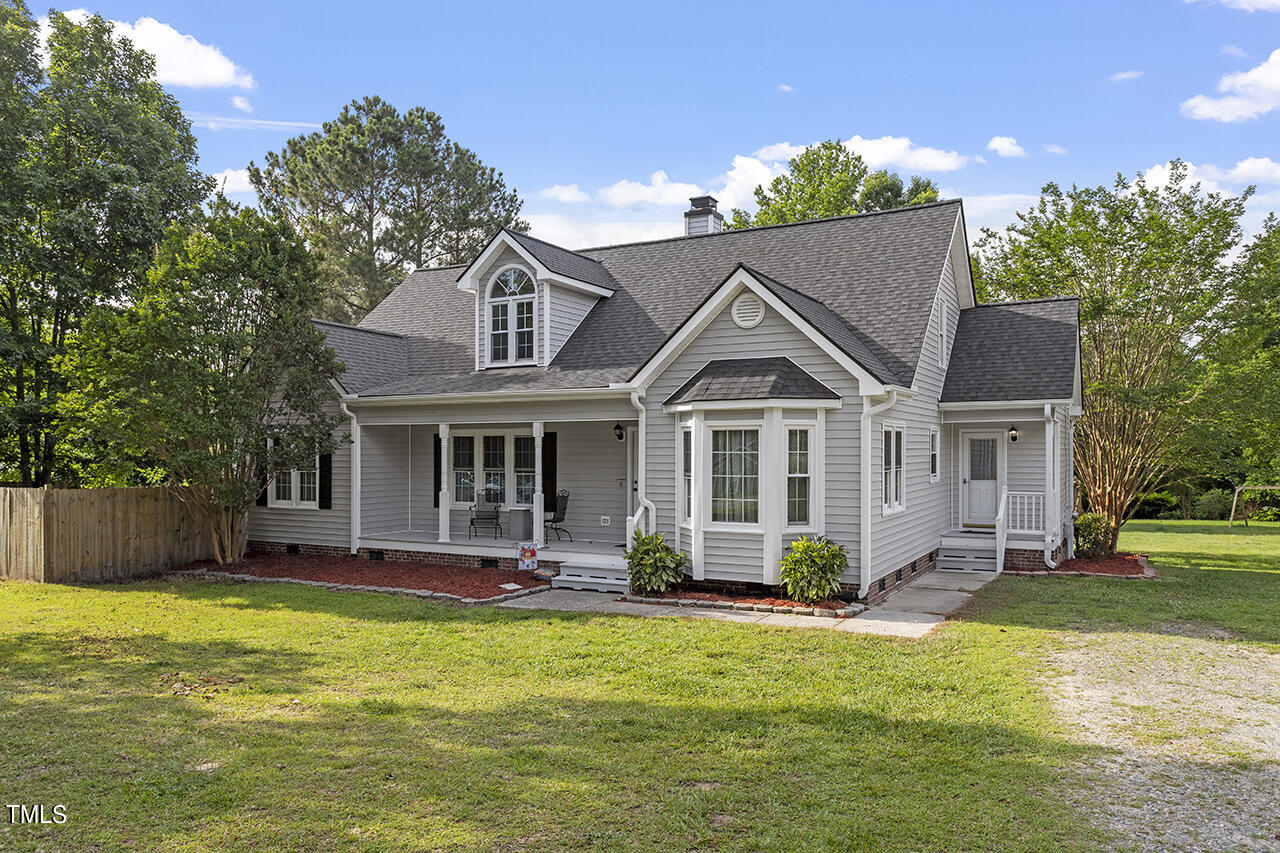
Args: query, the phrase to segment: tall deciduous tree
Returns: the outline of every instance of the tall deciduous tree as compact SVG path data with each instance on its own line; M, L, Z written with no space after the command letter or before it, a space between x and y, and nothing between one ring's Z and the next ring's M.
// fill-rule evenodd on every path
M745 228L860 213L934 201L938 199L938 188L929 180L914 175L906 190L899 176L884 170L870 173L861 157L837 140L828 140L811 147L789 161L786 173L774 178L768 187L757 186L754 191L758 209L754 215L740 209L734 209L729 228Z
M1220 413L1226 391L1211 378L1214 349L1231 324L1230 312L1238 289L1229 258L1242 239L1240 222L1246 198L1207 193L1189 179L1187 166L1174 160L1166 185L1151 185L1141 176L1131 182L1119 175L1114 185L1063 190L1051 183L1042 190L1041 200L1001 234L987 229L976 245L981 256L979 294L985 300L1020 299L1072 294L1079 297L1085 413L1076 433L1076 474L1091 508L1108 516L1119 527L1136 506L1135 498L1161 483L1201 447L1191 439L1199 427Z
M175 489L192 515L208 529L218 562L238 561L246 545L248 508L278 471L313 468L316 456L333 450L333 433L340 420L332 405L340 365L308 317L320 291L314 259L288 222L235 206L219 196L196 225L170 228L159 248L145 284L131 306L121 311L100 308L90 315L73 354L75 386L63 405L67 413L116 445L123 459L130 455L150 460L154 479Z
M3 155L0 198L0 349L3 388L0 392L0 420L14 440L0 447L4 464L25 484L38 485L68 474L67 455L58 445L61 429L55 409L67 382L57 363L86 313L95 306L118 302L141 277L155 244L169 224L195 210L211 185L196 169L196 142L175 100L155 82L153 57L114 37L110 23L95 15L78 26L56 11L50 14L47 74L39 71L34 23L21 3L7 0L0 4L0 63L5 71L0 86L0 151Z
M474 153L447 138L441 117L419 106L402 113L376 96L353 102L318 132L289 140L282 151L267 154L263 167L250 163L249 176L265 208L287 215L320 257L325 296L319 312L327 318L347 322L358 321L415 267L459 262L470 259L499 227L528 228L518 217L522 204L515 192L507 189L501 173L483 165Z

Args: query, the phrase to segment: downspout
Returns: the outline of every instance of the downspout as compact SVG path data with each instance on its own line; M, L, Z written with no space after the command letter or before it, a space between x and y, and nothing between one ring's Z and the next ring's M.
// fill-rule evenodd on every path
M358 554L361 503L360 498L361 468L360 447L360 428L355 415L348 407L346 401L340 401L340 407L343 413L349 417L351 421L352 448L351 453L351 485L349 493L350 529L350 554Z
M1058 499L1056 490L1050 490L1050 485L1054 483L1056 473L1053 469L1055 456L1053 443L1059 440L1056 431L1052 404L1044 404L1045 460L1045 491L1046 497L1044 515L1045 530L1043 560L1049 570L1057 569L1057 563L1052 559L1054 530L1059 524L1057 517Z
M630 396L630 401L638 413L637 446L637 498L639 505L643 507L647 516L648 522L646 533L656 529L656 506L647 498L646 483L646 451L647 435L646 431L647 409L641 401L644 391L631 391ZM630 541L626 544L630 548Z
M863 476L860 500L861 508L859 539L859 556L860 584L858 596L865 600L870 591L871 579L871 506L870 502L871 486L871 418L893 407L897 403L898 391L890 389L886 401L873 406L869 405L869 395L863 396L863 407L860 419L861 434L860 447L860 463Z

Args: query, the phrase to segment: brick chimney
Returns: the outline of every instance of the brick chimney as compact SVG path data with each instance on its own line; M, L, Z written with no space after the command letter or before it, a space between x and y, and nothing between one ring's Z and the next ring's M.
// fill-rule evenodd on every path
M721 232L723 228L724 216L717 211L717 201L714 197L708 195L690 198L691 208L684 213L685 221L685 236L696 236Z

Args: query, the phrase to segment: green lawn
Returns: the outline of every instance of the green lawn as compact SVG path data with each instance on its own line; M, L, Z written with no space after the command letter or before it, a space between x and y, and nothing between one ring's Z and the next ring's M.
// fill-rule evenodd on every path
M69 823L44 827L0 825L0 850L426 850L707 849L1047 850L1098 849L1103 839L1058 796L1069 766L1085 752L1056 728L1034 674L1057 631L1202 621L1258 643L1280 643L1280 526L1258 527L1230 539L1214 528L1145 525L1126 532L1125 546L1152 551L1165 578L1157 582L1057 578L1003 579L985 588L965 616L920 642L698 621L453 609L414 600L265 584L147 583L82 588L0 583L0 794L6 803L66 803Z

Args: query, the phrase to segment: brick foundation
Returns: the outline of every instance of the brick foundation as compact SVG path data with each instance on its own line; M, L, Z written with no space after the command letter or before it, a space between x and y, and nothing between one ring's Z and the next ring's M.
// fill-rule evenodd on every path
M383 561L400 562L417 562L449 567L480 568L483 561L492 561L495 568L514 570L518 568L518 559L514 557L488 557L477 554L458 554L390 549L367 548L361 547L355 557L372 560L371 552L379 552ZM306 556L352 556L348 547L296 544L297 553ZM252 541L247 544L250 551L256 550L283 553L289 550L290 545L286 543ZM559 562L539 559L539 568L559 571Z
M1048 569L1044 561L1044 554L1043 549L1022 549L1006 548L1003 570L1028 571L1035 571ZM1056 564L1066 558L1066 545L1065 540L1057 546L1051 556Z
M872 606L880 603L892 593L903 588L919 578L935 570L937 566L938 551L935 550L872 582L870 590L866 598L859 601L865 605Z

